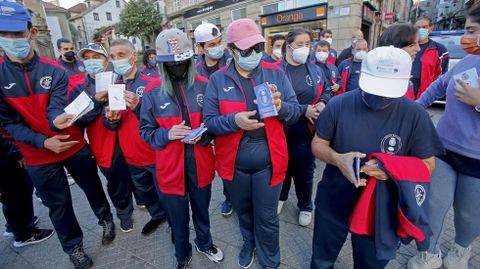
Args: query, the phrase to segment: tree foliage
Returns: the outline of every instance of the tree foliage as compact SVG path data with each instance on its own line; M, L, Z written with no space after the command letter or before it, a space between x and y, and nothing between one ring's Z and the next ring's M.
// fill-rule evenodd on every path
M117 29L119 32L126 36L133 36L144 37L148 38L153 34L155 35L159 33L161 28L162 18L161 14L157 9L154 0L130 0L122 11L120 15L120 22Z

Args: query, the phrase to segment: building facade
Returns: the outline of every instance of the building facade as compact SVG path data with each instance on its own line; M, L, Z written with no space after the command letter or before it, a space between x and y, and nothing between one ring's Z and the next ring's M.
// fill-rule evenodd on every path
M59 57L59 53L56 47L56 41L61 38L67 38L72 40L72 36L69 25L69 20L70 14L68 10L58 6L52 2L52 3L47 2L43 2L43 6L46 13L46 19L48 27L51 37L54 48L55 57Z
M322 29L332 29L334 36L333 47L340 50L350 45L352 32L356 29L361 29L369 41L374 45L381 29L381 22L379 15L383 1L379 0L366 1L360 0L278 0L234 0L216 1L208 0L204 1L198 0L165 0L165 7L170 26L182 29L192 37L194 29L203 22L209 22L217 25L223 33L229 24L234 20L242 18L249 18L255 21L262 29L263 33L269 41L274 34L285 34L294 27L304 27L312 31L314 40L318 40Z

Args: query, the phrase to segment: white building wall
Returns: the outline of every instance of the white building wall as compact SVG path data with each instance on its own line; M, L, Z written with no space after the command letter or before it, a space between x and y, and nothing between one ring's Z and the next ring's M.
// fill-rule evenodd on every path
M125 5L125 3L121 0L120 3L120 8L116 6L116 0L109 0L109 1L92 10L92 11L84 15L84 25L86 33L90 43L93 39L93 35L99 27L104 27L109 26L119 22L120 20L120 14ZM112 21L107 20L107 12L112 13ZM98 13L99 19L98 21L94 20L94 13Z
M47 16L46 19L47 24L50 31L51 38L54 48L55 57L57 58L59 57L59 53L57 48L56 47L56 40L57 40L63 37L61 30L61 29L58 18L55 16Z

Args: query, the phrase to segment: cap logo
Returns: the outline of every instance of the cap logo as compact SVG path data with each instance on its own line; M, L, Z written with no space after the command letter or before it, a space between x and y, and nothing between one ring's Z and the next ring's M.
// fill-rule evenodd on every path
M0 9L0 15L5 16L10 16L14 15L15 11L16 10L12 7L5 6L1 6Z
M389 58L382 58L378 60L376 67L376 71L379 72L383 73L394 74L399 72L399 63L397 60Z
M171 38L166 41L168 49L168 53L171 54L176 54L180 52L179 43L177 39L175 38Z

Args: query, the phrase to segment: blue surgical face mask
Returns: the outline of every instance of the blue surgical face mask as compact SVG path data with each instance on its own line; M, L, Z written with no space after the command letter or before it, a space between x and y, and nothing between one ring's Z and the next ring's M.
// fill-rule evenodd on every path
M420 41L423 40L424 40L428 37L429 33L428 29L421 28L419 29L418 30L418 37Z
M151 67L155 67L157 63L157 61L155 60L148 60L148 65Z
M217 60L222 58L224 54L224 46L222 45L212 48L209 48L207 51L208 56L213 59Z
M115 72L120 75L124 76L129 74L133 67L132 66L129 62L130 58L125 58L127 59L116 60L112 61L113 67Z
M8 38L0 37L0 48L1 48L9 55L17 59L23 59L27 58L31 48L31 46L29 42L29 38Z
M103 72L105 69L104 64L104 60L100 59L90 59L84 61L85 70L89 75L94 76L99 73Z
M361 92L362 96L362 99L366 106L373 110L383 110L389 107L394 101L398 99L399 98L391 98L379 96L367 93L368 92L363 91Z
M242 57L239 53L238 56L238 62L237 62L241 68L247 71L250 71L256 68L259 64L262 58L263 54L262 52L258 53L254 51L252 51L251 55L246 57Z

